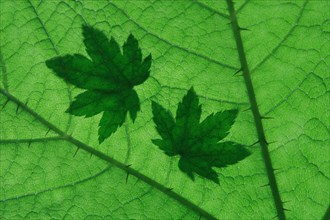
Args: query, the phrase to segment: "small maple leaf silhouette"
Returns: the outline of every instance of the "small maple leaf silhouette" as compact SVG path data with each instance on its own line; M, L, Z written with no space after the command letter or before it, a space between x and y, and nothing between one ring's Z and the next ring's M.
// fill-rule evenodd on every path
M155 144L169 156L173 156L180 155L179 166L180 170L187 174L194 181L194 172L219 184L218 174L211 167L224 167L236 163L250 155L250 152L241 145L230 141L222 142L218 142L228 135L230 129L238 113L238 110L228 110L211 114L204 120L200 123L202 109L197 96L193 88L191 88L183 99L178 105L175 120L171 113L155 102L152 103L153 119L156 125L157 130L162 139L151 140Z
M57 75L66 81L80 88L88 90L76 96L67 111L65 111L73 115L89 117L104 112L99 124L99 143L101 143L113 133L124 123L128 111L134 123L140 107L139 99L137 94L133 87L143 83L149 76L152 57L150 53L142 62L142 54L137 41L131 33L124 44L122 53L117 42L112 37L110 40L100 31L92 27L85 25L83 29L84 44L90 59L80 54L68 55L55 57L46 61L47 67L53 70Z

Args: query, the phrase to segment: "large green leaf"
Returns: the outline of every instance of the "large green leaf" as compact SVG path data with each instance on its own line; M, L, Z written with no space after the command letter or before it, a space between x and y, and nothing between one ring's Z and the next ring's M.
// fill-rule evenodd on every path
M329 1L237 1L234 9L228 10L227 1L166 1L92 1L0 0L1 91L0 100L2 105L0 123L0 215L2 219L95 219L99 218L118 219L196 219L200 217L226 219L271 219L278 215L290 219L322 219L329 205L330 164L329 159L329 36ZM87 55L82 42L81 31L82 24L90 24L116 39L121 46L131 32L138 39L144 57L151 52L153 60L149 79L142 85L137 86L136 90L141 101L141 110L134 124L130 119L109 138L100 145L97 140L97 127L100 117L82 118L64 113L74 97L83 91L66 84L46 67L45 60L61 55L76 53ZM177 168L178 158L167 157L150 140L159 138L152 119L151 101L155 101L174 112L178 103L192 85L195 89L203 106L202 120L211 113L236 108L241 110L226 140L250 146L264 135L265 139L250 147L251 155L234 166L216 170L219 176L219 185L206 179L198 178L193 182ZM252 111L274 119L265 120L248 110L252 101ZM251 31L241 30L241 39L238 35L238 25ZM247 72L250 76L255 95L251 93L251 89ZM243 66L245 77L241 77L241 72L233 76ZM238 22L233 20L236 13Z

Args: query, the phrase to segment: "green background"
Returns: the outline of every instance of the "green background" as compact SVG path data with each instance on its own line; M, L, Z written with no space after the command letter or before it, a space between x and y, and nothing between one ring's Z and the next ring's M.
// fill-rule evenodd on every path
M219 219L271 219L277 215L270 187L263 187L268 181L259 144L249 147L252 155L235 165L218 170L220 185L198 177L194 183L179 170L177 164L179 158L169 158L152 143L151 139L159 138L152 121L151 100L155 101L174 112L177 104L190 87L194 86L203 106L202 118L213 112L235 108L241 110L227 140L247 145L253 144L257 139L255 124L251 111L242 111L250 107L243 77L233 75L240 66L238 55L225 1L156 0L152 1L105 1L77 0L73 1L39 0L0 0L1 91L6 91L39 115L67 134L125 164L132 164L132 168L176 192ZM242 38L261 115L274 118L263 121L271 158L279 188L288 219L322 219L330 203L329 116L329 59L330 42L329 1L247 1L236 1L235 7L240 26L251 30L242 32ZM0 104L5 105L0 114L0 216L4 219L177 219L198 219L199 215L189 207L161 192L137 178L130 175L126 185L126 172L82 150L73 158L76 148L75 144L60 136L22 107L17 109L17 105L1 92ZM153 57L150 78L136 89L142 103L135 124L129 118L116 133L99 146L97 139L97 126L101 115L90 118L75 117L64 113L74 96L82 92L55 76L45 65L46 60L58 55L77 53L86 54L82 40L81 27L84 22L93 25L113 37L122 45L131 32L138 39L144 56L151 53Z

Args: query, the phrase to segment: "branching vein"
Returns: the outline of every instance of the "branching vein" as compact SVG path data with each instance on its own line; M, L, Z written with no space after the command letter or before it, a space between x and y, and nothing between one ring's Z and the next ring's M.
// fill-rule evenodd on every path
M147 184L165 194L193 211L207 219L217 219L213 215L196 205L173 190L169 190L167 187L145 175L121 162L112 158L100 151L99 151L92 147L78 140L67 134L51 123L34 111L27 106L15 97L7 92L6 90L0 88L0 93L7 97L11 101L18 105L28 113L30 114L40 122L63 138L65 141L69 142L74 145L78 148L83 150L105 161L129 174L134 176Z

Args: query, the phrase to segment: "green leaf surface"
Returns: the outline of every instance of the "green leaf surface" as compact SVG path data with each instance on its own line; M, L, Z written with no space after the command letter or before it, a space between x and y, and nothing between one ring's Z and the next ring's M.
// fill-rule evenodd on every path
M164 151L164 153L170 156L180 155L179 166L180 170L185 173L193 180L195 179L194 172L219 184L219 179L217 174L211 167L221 168L236 163L250 155L250 152L241 145L233 142L227 142L219 143L222 139L226 137L237 116L237 110L229 110L222 112L218 112L214 115L213 113L206 117L206 119L200 123L202 109L197 95L192 87L184 97L182 101L178 105L175 122L171 113L155 102L152 102L153 120L155 122L157 130L163 140L158 139L152 140L154 144Z
M0 86L0 215L2 219L200 219L274 219L281 214L287 219L325 219L330 202L329 117L329 58L330 45L329 0L269 1L235 1L234 9L230 10L226 1L211 0L149 1L94 1L0 0ZM87 91L68 84L45 65L45 61L58 56L64 57L69 54L63 62L80 62L77 53L92 59L84 44L81 27L88 24L103 32L107 38L113 37L118 44L128 48L137 46L126 38L132 33L137 40L144 57L152 53L152 64L149 77L144 83L138 84L147 77L136 78L134 89L140 100L140 110L133 122L126 119L123 125L100 145L98 141L98 125L102 118L100 114L85 118L64 113L77 96ZM203 109L200 121L204 121L210 114L238 108L239 114L224 141L238 143L248 147L251 155L237 164L223 168L214 168L220 180L218 184L203 178L196 178L192 181L178 169L179 158L169 156L161 152L150 140L164 137L158 133L152 118L152 100L165 107L174 115L179 102L193 85ZM247 88L246 74L248 69L257 105L251 110L251 94ZM151 57L141 64L142 73L149 68ZM103 50L119 50L111 38L108 47ZM274 180L269 186L272 172L276 182L279 198L275 196ZM79 76L91 68L87 61ZM174 119L164 127L164 132L172 126ZM265 139L260 140L260 122ZM102 63L102 57L94 57L95 61ZM103 80L98 86L108 86ZM233 76L243 66L243 71ZM136 67L132 64L126 71ZM256 107L260 114L254 115ZM90 82L82 79L81 84ZM170 117L168 111L163 117ZM238 19L234 23L233 14ZM269 163L274 170L269 169Z

